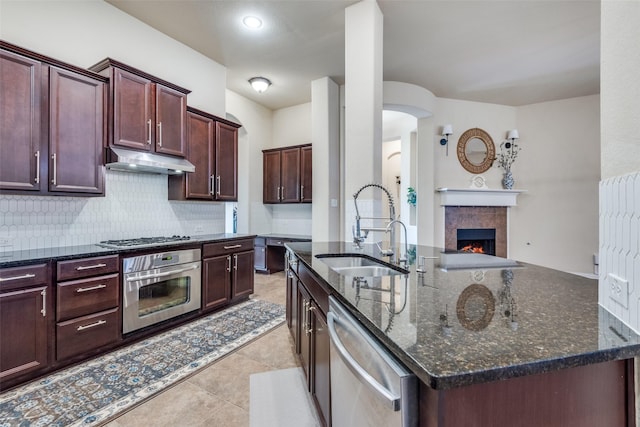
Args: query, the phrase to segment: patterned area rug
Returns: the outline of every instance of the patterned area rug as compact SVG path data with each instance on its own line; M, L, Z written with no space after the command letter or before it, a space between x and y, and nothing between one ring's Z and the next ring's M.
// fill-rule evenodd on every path
M53 374L4 393L0 395L0 427L19 426L92 426L100 424L139 403L282 323L284 319L285 306L259 300L251 300L220 312L68 369Z

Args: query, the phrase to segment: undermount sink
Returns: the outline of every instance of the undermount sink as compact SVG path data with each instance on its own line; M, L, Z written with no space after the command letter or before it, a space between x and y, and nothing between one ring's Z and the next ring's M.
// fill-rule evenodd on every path
M316 255L317 258L338 274L346 276L357 277L375 277L400 275L409 274L405 270L393 268L375 260L361 256L347 255L343 256L327 255Z

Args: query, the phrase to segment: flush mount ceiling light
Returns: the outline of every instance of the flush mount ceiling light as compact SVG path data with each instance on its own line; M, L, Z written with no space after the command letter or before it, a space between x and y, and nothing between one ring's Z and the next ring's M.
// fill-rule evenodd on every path
M248 28L252 29L256 29L261 28L263 23L261 19L255 16L245 16L242 21L244 25Z
M251 85L256 92L260 93L266 91L271 84L271 81L264 77L254 77L248 80Z

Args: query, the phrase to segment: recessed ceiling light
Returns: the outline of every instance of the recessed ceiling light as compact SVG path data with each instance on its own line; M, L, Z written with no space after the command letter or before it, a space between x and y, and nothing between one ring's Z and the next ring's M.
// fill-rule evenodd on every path
M253 16L245 16L243 19L243 24L248 28L253 29L257 29L261 27L262 27L262 21L260 18Z

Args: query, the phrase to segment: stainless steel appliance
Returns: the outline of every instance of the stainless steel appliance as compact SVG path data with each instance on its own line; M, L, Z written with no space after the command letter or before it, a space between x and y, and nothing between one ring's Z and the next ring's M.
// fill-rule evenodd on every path
M182 236L174 235L172 236L167 236L145 237L117 240L108 240L99 242L98 245L103 247L119 249L130 248L138 248L154 246L165 245L170 243L183 242L189 241L191 238L188 236Z
M201 249L190 249L164 252L138 256L123 259L123 333L128 333L147 326L199 309L201 304Z
M418 425L418 384L416 376L397 361L334 297L330 297L330 306L328 316L328 327L330 338L331 393L332 427L384 426L401 426L405 427Z

